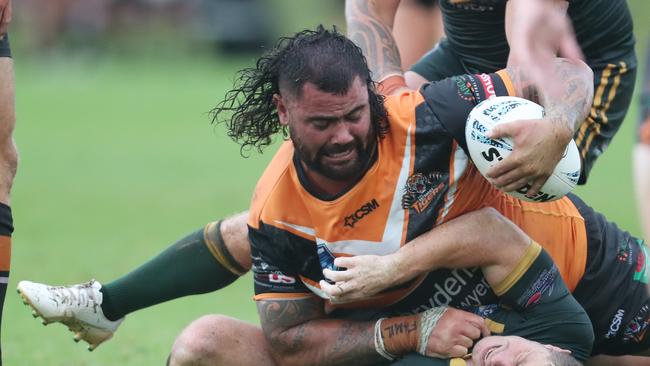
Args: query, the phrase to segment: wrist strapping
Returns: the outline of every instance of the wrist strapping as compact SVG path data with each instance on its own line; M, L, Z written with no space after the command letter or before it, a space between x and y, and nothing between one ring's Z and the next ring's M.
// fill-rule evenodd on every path
M420 334L418 342L417 351L419 354L427 356L435 356L426 352L428 343L433 330L437 324L439 320L444 314L448 308L445 306L433 308L421 313L420 328Z
M374 332L374 341L375 349L379 355L391 361L395 360L396 356L393 355L386 350L381 330L381 323L386 318L381 318L375 323Z

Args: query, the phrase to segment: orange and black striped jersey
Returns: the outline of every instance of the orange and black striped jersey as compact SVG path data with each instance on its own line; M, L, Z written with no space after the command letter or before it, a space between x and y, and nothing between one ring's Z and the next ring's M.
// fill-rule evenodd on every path
M404 244L441 223L468 212L487 206L493 206L518 225L545 248L554 259L571 290L583 274L587 252L584 221L568 198L545 204L521 202L498 191L477 172L468 157L464 134L467 115L476 104L492 95L507 95L512 93L511 81L504 71L493 74L464 75L429 84L418 91L410 91L387 97L385 103L389 117L390 130L378 143L376 160L355 185L334 199L326 200L311 193L300 164L295 160L293 145L289 141L282 145L259 181L252 201L249 219L249 237L251 243L256 299L287 298L322 295L318 283L323 278L321 269L333 266L333 257L369 254L382 255L395 252ZM397 288L392 288L367 301L344 305L352 307L387 308L400 312L418 311L437 305L469 306L492 303L497 299L478 268L457 270L438 269Z

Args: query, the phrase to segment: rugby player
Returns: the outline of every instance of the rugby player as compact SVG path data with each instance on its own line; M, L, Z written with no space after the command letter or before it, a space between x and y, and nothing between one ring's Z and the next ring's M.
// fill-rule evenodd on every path
M383 104L377 101L368 70L359 51L343 37L321 30L302 33L285 41L257 62L257 69L244 70L242 82L217 109L218 113L234 111L229 124L230 134L246 147L263 148L274 134L286 128L292 140L281 147L258 183L249 214L249 234L259 313L267 343L250 345L259 338L259 329L228 326L222 318L212 320L212 326L191 325L177 341L190 348L203 338L214 344L220 344L206 329L217 329L225 335L252 341L237 347L229 343L220 353L229 357L243 357L261 349L271 349L277 364L324 364L380 362L383 348L372 345L373 321L341 319L347 311L328 301L319 284L323 269L330 267L335 255L389 254L438 224L469 211L492 205L529 230L539 233L533 222L543 219L546 225L567 228L568 237L551 237L546 230L543 240L564 267L560 269L573 288L583 274L586 257L586 233L577 208L567 199L538 208L539 204L521 203L498 191L478 174L463 151L465 118L474 105L490 96L509 94L532 97L520 70L507 69L497 74L467 75L430 85L417 92L408 90L400 76L384 79L383 88L388 96ZM403 286L381 294L369 302L347 304L343 307L373 308L392 313L420 313L387 321L423 324L432 316L428 307L474 301L481 305L497 299L476 270L456 280L456 289L439 294L431 291L456 278L453 271L441 268ZM557 118L570 127L583 119L587 112L591 95L591 73L585 65L557 61L567 86L559 99L541 93L539 101L547 107L547 118ZM451 327L451 334L442 337L437 328L419 352L426 355L454 355L444 347L441 352L436 343L458 339L464 348L478 334L470 317ZM399 355L414 351L414 338L396 340L391 334L380 337L377 343L388 342L387 353ZM192 363L178 354L208 360L196 350L184 351L177 346L172 354L172 364ZM409 327L417 335L423 327Z
M11 250L11 237L13 230L13 222L10 204L10 194L17 167L17 152L12 136L15 123L13 62L11 56L8 37L5 32L7 27L3 27L4 21L0 21L0 58L0 325L2 318L2 311L9 277ZM0 365L2 364L0 349Z
M553 116L555 113L564 115L570 121L571 117L576 121L580 119L580 109L576 107L573 103L577 103L578 107L582 105L586 107L589 96L588 91L591 89L585 84L590 83L590 72L584 68L578 67L565 63L560 63L559 66L567 69L567 75L571 75L571 80L578 85L575 89L571 84L571 95L565 96L559 101L552 106L548 105L549 116ZM273 123L273 118L277 118L277 112L275 112L275 105L268 104L270 105L260 105L260 115L255 117L260 117L263 121L267 120ZM185 243L188 247L201 246L204 250L206 246L205 244L210 241L210 235L205 236L202 232L201 235L197 234L192 236L191 239L186 240ZM94 292L90 292L92 296L78 296L81 298L90 299L88 302L96 301L88 307L90 313L90 309L95 310L104 310L104 306L102 304L101 308L93 306L103 302L102 295L96 296ZM33 303L34 300L39 302L46 301L49 299L57 299L57 295L49 296L49 295L53 294L55 289L46 289L47 292L40 294L44 296L37 296L32 298ZM470 103L473 93L468 89L468 94L464 95L465 99L459 98L466 103ZM489 76L484 76L489 79L483 79L467 76L476 83L488 82L484 80L491 80ZM32 284L26 284L22 289L23 294L26 295L29 291L28 287ZM515 80L515 85L520 88L515 90L521 90L520 84L522 81L517 78ZM99 322L93 323L88 322L88 326L94 326L98 328L101 324ZM268 128L276 128L276 130L280 128L276 121L276 124L269 124ZM579 75L572 75L568 70L577 69ZM66 289L59 289L59 295L64 294L69 291ZM69 318L78 322L80 317L79 313L75 311L77 318ZM445 178L440 177L444 180L449 178L453 181L459 177L452 177L448 176ZM458 80L452 80L448 86L454 86ZM359 57L363 59L356 48L352 48L351 51L356 51ZM43 307L39 307L40 303L38 304L32 304L38 309L43 309ZM478 83L476 86L476 93L480 93ZM377 108L381 107L375 99L375 107ZM209 228L217 225L211 225L206 232L211 232L213 231ZM252 120L247 116L243 116L244 120ZM285 148L281 150L283 153L287 153L286 145ZM424 175L424 180L432 178L426 175ZM88 287L83 290L94 290L94 288ZM501 91L505 90L503 84L501 84ZM58 301L57 304L66 303L63 301ZM454 99L449 102L453 103L457 101ZM183 245L179 245L179 248L186 247ZM580 83L581 78L582 80L587 82ZM492 85L492 88L487 88L490 90L496 86ZM366 97L366 103L368 103L368 97ZM212 245L215 247L219 247L219 245ZM425 220L430 223L434 223L431 221ZM446 162L446 158L441 159ZM218 233L219 229L214 231ZM417 181L417 173L415 177ZM351 222L350 225L355 226ZM366 67L365 72L368 72ZM566 86L569 86L568 82ZM413 111L409 112L413 114ZM262 140L263 143L266 140ZM69 308L64 310L70 310ZM40 314L43 315L48 316L45 314ZM264 117L268 115L269 117ZM439 201L436 205L440 203ZM445 164L440 165L444 166ZM64 314L65 312L60 313ZM370 83L369 78L368 81ZM176 267L175 263L174 267Z
M338 306L313 295L323 293L319 285L323 269L331 265L334 255L383 254L392 252L432 227L463 213L484 207L484 194L499 196L492 204L516 217L522 226L540 217L518 217L510 207L509 199L486 182L472 167L463 151L465 118L474 105L491 95L512 93L530 97L521 76L511 69L499 74L461 77L433 85L416 92L406 90L402 78L387 79L383 85L388 96L384 103L388 117L386 126L365 65L353 57L362 57L343 37L329 36L321 30L313 34L306 32L288 40L273 52L259 60L257 69L245 71L244 83L218 108L218 112L233 111L234 115L229 125L231 135L247 146L260 148L268 144L269 137L283 128L288 129L292 142L282 146L260 180L251 205L249 228L258 305L263 331L278 364L320 364L352 362L380 362L381 346L376 352L370 340L375 322L346 320L324 315ZM353 304L362 308L373 307L394 313L425 312L405 318L416 323L428 317L428 307L439 301L431 290L454 278L454 272L441 269L366 302ZM566 94L559 100L541 94L549 118L562 117L565 124L580 122L586 113L591 94L591 72L584 66L559 61L558 66L568 78ZM495 300L494 295L475 291L477 285L487 289L480 274L474 272L458 284L458 292L444 294L449 303L458 305L472 296L481 304L485 295ZM540 215L547 220L573 229L578 211L566 201L548 206L549 211ZM435 329L431 339L458 340L466 348L472 331L468 323L455 324L454 331L467 333L438 335ZM395 340L385 334L389 354L413 352L413 340ZM208 332L197 332L199 326L190 326L179 342L191 346ZM563 262L577 251L570 245L555 247L548 245ZM574 267L564 272L573 287L584 269ZM222 352L239 355L263 348L260 344L234 352L234 346L225 347ZM235 338L259 340L259 330L247 328ZM432 349L422 354L450 354L428 342ZM565 232L552 239L547 231L545 240L565 242ZM172 363L191 363L177 361L178 345L172 355ZM233 106L234 99L249 102Z
M484 208L464 215L439 226L417 238L393 254L382 256L361 256L337 258L334 262L344 264L346 260L353 260L345 271L324 270L326 278L345 277L354 272L357 277L353 281L338 281L333 284L321 280L321 287L333 301L339 303L351 300L351 296L363 293L361 297L368 298L367 287L376 285L386 288L402 275L401 270L410 273L416 271L409 264L421 269L424 264L427 272L441 267L459 269L480 266L487 282L499 297L499 304L465 307L465 311L471 311L486 318L486 323L495 336L481 339L473 348L471 359L434 360L412 353L394 365L472 365L495 364L539 365L543 364L562 365L580 365L576 360L584 361L590 354L593 338L591 323L581 307L569 293L549 255L512 223L492 208ZM426 265L414 256L425 256ZM557 354L562 348L571 354ZM469 227L484 228L467 232Z
M49 312L44 309L38 313L53 321L63 320L69 323L74 323L75 339L83 339L89 342L91 350L114 333L124 316L134 311L172 299L184 296L215 291L231 283L250 268L250 260L248 254L248 242L242 234L245 230L242 225L246 220L245 213L224 220L212 223L175 243L157 256L130 273L111 282L101 285L97 281L70 287L69 290L90 292L92 301L84 305L89 309L94 309L95 301L101 304L102 314L91 313L89 322L101 328L96 335L92 327L86 327L84 317L74 318L48 317ZM453 72L463 73L465 69L450 66L451 58L445 50L445 42L430 55L444 55L442 62L428 64L430 69L435 66L441 69L438 74L451 76ZM536 156L531 160L522 159L521 164L529 169L530 177L543 176L548 167L542 167ZM474 57L490 58L495 52L484 52L484 48L479 48L475 51L482 54ZM554 145L557 139L551 138L544 140L545 145ZM27 282L18 286L21 292L31 291L26 288ZM623 86L614 74L609 73L610 79ZM174 263L174 271L168 271L168 263ZM47 291L48 286L41 286L38 291ZM390 5L391 1L382 1L376 3ZM560 37L566 39L566 28ZM407 82L414 73L407 74ZM537 134L529 134L528 138L534 138ZM627 44L627 38L622 38L622 43ZM79 310L74 314L86 314ZM495 46L499 51L503 47ZM57 291L58 286L50 290ZM65 291L58 295L64 296ZM421 75L432 77L425 73ZM523 142L519 145L527 146Z

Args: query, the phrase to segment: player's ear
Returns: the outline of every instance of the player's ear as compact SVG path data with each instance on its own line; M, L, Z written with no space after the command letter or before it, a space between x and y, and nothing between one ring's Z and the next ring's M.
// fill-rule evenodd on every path
M571 354L571 351L563 348L548 344L543 345L549 350L551 351L563 353L567 354Z
M272 98L273 103L276 107L278 114L280 124L284 126L288 125L287 109L285 100L283 99L281 95L277 93L273 95L273 100Z

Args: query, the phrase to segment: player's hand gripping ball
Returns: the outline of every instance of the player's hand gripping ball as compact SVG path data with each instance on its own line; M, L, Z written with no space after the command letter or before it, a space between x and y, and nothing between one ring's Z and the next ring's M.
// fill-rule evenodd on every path
M479 171L484 176L490 167L507 157L516 148L509 137L494 139L489 138L485 135L491 128L501 123L530 119L540 119L544 117L544 111L543 107L531 101L516 97L492 97L478 104L470 113L467 120L465 133L468 149L472 160ZM577 184L581 169L581 161L575 141L571 140L567 147L563 156L550 177L534 197L529 197L525 194L531 185L527 185L516 191L505 192L515 197L526 201L537 202L545 202L559 199L571 191Z

